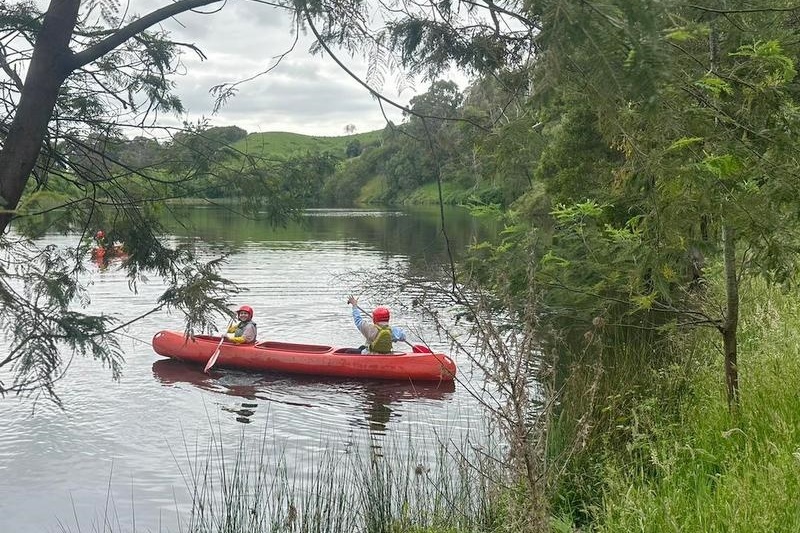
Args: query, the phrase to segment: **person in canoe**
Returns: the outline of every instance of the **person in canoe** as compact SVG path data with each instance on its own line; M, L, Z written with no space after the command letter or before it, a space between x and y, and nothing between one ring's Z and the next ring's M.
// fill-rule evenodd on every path
M106 248L107 245L105 232L102 229L97 231L94 237L95 243L97 248Z
M237 344L250 344L255 343L257 335L257 326L252 320L254 314L252 307L243 304L237 311L238 324L231 324L228 329L225 337L229 340Z
M406 339L405 332L399 327L389 325L390 313L389 309L385 307L376 307L372 313L372 323L367 321L358 305L357 299L353 296L349 296L347 301L352 307L352 313L354 322L356 326L365 338L368 343L358 348L359 353L390 354L393 350L393 342L404 342Z

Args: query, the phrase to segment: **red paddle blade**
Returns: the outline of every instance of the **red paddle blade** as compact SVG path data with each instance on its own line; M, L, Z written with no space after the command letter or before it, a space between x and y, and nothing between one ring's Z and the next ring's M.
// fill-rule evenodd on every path
M412 349L413 353L434 353L427 347L428 346L416 344L418 345L412 345Z
M218 348L209 360L204 368L204 373L208 373L209 369L214 365L218 357L220 352L219 348Z
M217 359L219 355L222 344L226 337L222 336L216 350L210 358L204 368L204 372L207 374L210 368L215 364Z

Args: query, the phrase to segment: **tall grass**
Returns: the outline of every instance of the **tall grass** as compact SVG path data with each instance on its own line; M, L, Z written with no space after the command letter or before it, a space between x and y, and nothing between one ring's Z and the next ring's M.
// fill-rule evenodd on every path
M208 444L184 444L184 450L174 456L188 492L188 498L176 497L176 511L179 515L178 530L184 533L421 533L498 532L496 525L501 514L494 504L503 479L496 458L500 452L484 438L479 446L466 439L459 444L437 437L420 449L418 440L409 438L404 444L368 443L364 446L348 443L343 450L341 444L320 446L324 451L295 453L291 458L284 452L275 457L275 442L269 438L265 427L261 440L255 441L242 430L236 443L226 442L237 438L212 430ZM62 518L59 522L61 532L132 533L138 531L163 532L160 526L137 526L135 518L129 526L119 516L109 483L109 500L102 514L87 524L81 524L78 516ZM132 508L141 508L141 502L133 502Z
M276 465L266 461L268 441L265 437L259 449L250 449L242 443L232 451L235 457L226 457L226 447L216 444L214 453L191 466L188 478L192 496L192 505L185 531L193 533L295 532L345 532L392 533L419 531L488 531L493 519L492 507L488 504L497 487L489 480L499 479L489 470L485 460L487 449L478 451L467 445L455 449L443 444L438 445L432 465L430 452L419 454L409 442L404 452L394 451L377 455L371 446L361 450L327 451L320 457L307 458L314 465L307 475L289 477L285 455Z
M659 425L652 414L670 418L675 416L678 403L691 400L691 377L697 364L687 350L687 340L657 332L643 332L608 328L607 332L596 331L570 346L579 346L578 354L560 345L562 355L556 373L560 376L555 387L560 403L550 422L547 437L547 460L550 466L550 491L553 515L581 527L594 523L604 495L606 461L618 458L623 463L641 461L644 451L640 446Z
M664 385L677 380L669 371L651 374L652 392L639 395L639 402L617 411L620 422L615 430L627 434L621 449L608 437L598 446L586 465L593 471L592 526L595 531L624 532L761 532L800 531L800 332L800 306L793 296L760 285L748 288L742 305L747 311L741 320L739 365L741 385L741 405L737 411L729 411L726 400L721 357L713 332L698 333L691 354L691 373L683 376L686 395L674 394L677 389Z

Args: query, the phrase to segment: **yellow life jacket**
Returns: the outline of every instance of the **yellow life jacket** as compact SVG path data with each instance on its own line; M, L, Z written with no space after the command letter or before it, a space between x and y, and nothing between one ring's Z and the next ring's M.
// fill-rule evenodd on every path
M384 326L376 325L379 330L376 337L369 346L370 352L374 353L387 354L392 352L392 331L390 326Z

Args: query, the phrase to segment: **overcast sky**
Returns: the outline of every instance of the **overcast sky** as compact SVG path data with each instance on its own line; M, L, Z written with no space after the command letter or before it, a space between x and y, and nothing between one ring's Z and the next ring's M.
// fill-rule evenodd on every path
M328 56L312 56L308 51L314 36L302 35L294 50L271 72L240 85L238 93L216 114L212 114L214 98L208 91L214 85L242 80L266 69L275 62L275 58L289 49L294 39L291 20L287 14L265 5L245 0L229 0L217 11L213 5L202 10L211 14L185 13L162 25L176 41L192 43L198 46L208 58L202 61L192 52L184 53L185 74L177 78L177 92L188 112L186 119L193 123L202 117L208 118L212 126L236 125L250 132L282 131L325 136L343 135L347 124L353 124L359 133L384 128L386 122L377 101L362 87L342 70ZM422 81L398 91L396 77L388 76L380 91L404 106L418 92L424 92L429 83ZM129 9L141 15L163 5L170 0L131 0ZM339 56L347 61L348 67L363 77L367 71L366 62L361 58L351 58L343 53ZM384 104L388 118L398 123L402 121L401 112ZM162 116L161 123L179 125L181 120Z

